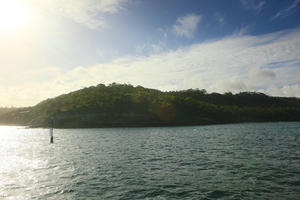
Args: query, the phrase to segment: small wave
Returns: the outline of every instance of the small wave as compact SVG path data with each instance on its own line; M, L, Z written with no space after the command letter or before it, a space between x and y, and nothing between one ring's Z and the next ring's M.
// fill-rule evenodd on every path
M209 192L207 196L208 198L217 199L215 198L220 198L228 196L231 196L232 194L231 192L220 190L216 190Z
M291 181L289 184L293 186L300 186L300 181Z

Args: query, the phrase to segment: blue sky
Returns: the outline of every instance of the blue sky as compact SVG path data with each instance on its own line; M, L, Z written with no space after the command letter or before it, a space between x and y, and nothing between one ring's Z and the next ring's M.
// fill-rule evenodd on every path
M93 27L88 28L86 24L82 23L77 23L68 18L64 19L64 23L68 25L64 38L59 35L55 38L50 38L49 42L58 41L62 39L62 44L67 40L70 42L68 47L64 46L63 48L69 48L72 46L73 53L68 49L69 55L67 59L70 60L70 68L74 65L85 65L94 64L100 62L106 62L118 57L130 55L137 55L141 56L155 53L159 48L155 49L152 45L157 45L166 50L175 50L182 47L210 40L219 39L234 34L261 35L287 29L298 28L300 16L298 1L290 0L255 1L247 0L242 1L236 0L212 0L208 1L204 0L189 0L185 1L177 0L153 0L149 1L131 1L120 3L121 9L116 13L107 13L103 19L105 26ZM174 34L173 27L178 19L189 15L194 15L200 18L196 24L194 29L190 31L191 36ZM80 43L81 48L78 52L74 51ZM89 54L82 53L83 51L90 52ZM279 13L283 13L278 16L275 16ZM76 52L82 56L77 56ZM295 3L295 7L291 8ZM101 56L94 55L90 55L97 54Z
M19 7L19 11L12 16L0 15L0 26L1 58L0 63L2 75L0 79L0 106L22 106L33 105L46 98L55 96L88 86L104 83L119 82L166 90L178 90L192 88L206 89L210 92L226 92L257 91L276 96L291 96L300 97L300 0L139 0L83 0L79 1L61 0L11 0L14 4L8 8L8 1L4 0L0 2L3 9L14 11ZM15 24L22 10L29 16L28 20L12 29L6 25L8 20Z

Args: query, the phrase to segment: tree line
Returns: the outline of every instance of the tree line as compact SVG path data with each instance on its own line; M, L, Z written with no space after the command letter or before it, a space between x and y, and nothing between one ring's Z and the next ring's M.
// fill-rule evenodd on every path
M296 98L276 97L269 96L262 93L252 92L242 92L237 94L233 94L229 92L224 94L214 93L208 93L204 90L194 89L164 92L159 90L146 88L139 86L135 87L129 84L123 84L113 83L108 85L100 84L58 96L58 97L45 100L34 106L15 109L7 109L2 112L0 108L0 123L30 126L35 127L45 127L49 126L49 120L52 115L55 119L54 127L66 128L89 127L119 127L142 126L161 126L192 125L215 124L229 123L252 122L283 121L300 121L300 99Z

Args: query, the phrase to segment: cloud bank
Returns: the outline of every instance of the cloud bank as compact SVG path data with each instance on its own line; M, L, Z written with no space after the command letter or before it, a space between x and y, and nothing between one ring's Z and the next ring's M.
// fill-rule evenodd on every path
M218 92L222 93L230 91L234 93L244 91L255 91L264 92L270 95L281 96L291 96L300 97L300 29L284 31L259 36L239 35L234 35L217 40L208 41L177 49L166 51L148 56L142 57L129 56L120 58L107 63L100 63L96 65L84 67L80 66L68 71L63 71L58 67L44 68L39 71L29 69L18 74L12 75L11 79L19 77L36 77L29 80L16 82L14 85L10 84L5 85L6 77L2 77L0 89L0 105L16 105L21 106L32 105L49 97L52 97L88 86L95 85L99 83L110 83L114 82L125 83L164 90L178 90L192 88L205 89L210 92Z

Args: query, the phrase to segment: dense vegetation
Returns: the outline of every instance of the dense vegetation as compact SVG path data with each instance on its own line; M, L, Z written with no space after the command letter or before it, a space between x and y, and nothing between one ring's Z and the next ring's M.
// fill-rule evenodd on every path
M17 110L17 108L11 107L0 107L0 115L13 111Z
M184 125L194 125L224 123L255 122L272 121L300 121L300 99L294 98L271 97L261 93L245 92L233 95L232 93L219 94L215 93L208 94L205 90L193 89L179 91L163 92L158 90L145 88L140 86L134 87L131 85L113 83L107 86L101 84L59 96L55 98L46 100L32 107L13 109L8 109L2 108L4 112L0 112L0 124L8 124L25 125L35 127L47 127L51 116L55 116L55 127L69 128L74 127L110 127L133 126L161 126Z

